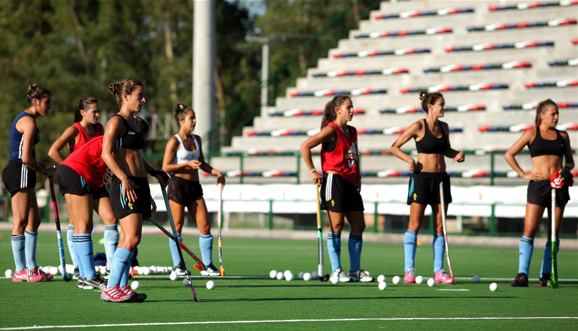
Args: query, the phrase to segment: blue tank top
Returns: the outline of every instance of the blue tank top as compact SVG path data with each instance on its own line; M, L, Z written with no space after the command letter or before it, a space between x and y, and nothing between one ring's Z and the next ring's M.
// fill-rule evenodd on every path
M139 150L145 148L145 141L144 137L140 131L135 131L123 117L117 114L113 116L118 116L122 121L126 129L125 133L122 136L118 137L114 148L124 149Z
M528 145L531 157L532 158L539 156L548 155L553 155L563 157L564 153L564 142L558 130L555 130L558 137L554 140L547 140L542 137L540 131L539 126L536 130L536 135L532 143Z
M440 128L442 128L442 138L437 138L433 136L428 127L426 120L424 118L424 126L425 132L424 136L420 141L416 141L416 148L418 153L431 154L444 154L447 148L449 143L444 131L442 127L440 121Z
M26 116L31 116L35 123L34 116L30 114L25 112L21 112L14 120L11 127L9 139L10 154L9 161L12 161L22 163L23 145L23 134L16 129L16 125L18 121L22 118ZM36 144L40 141L40 133L38 127L36 127L36 134L34 138L32 149L32 154L35 159L35 148Z

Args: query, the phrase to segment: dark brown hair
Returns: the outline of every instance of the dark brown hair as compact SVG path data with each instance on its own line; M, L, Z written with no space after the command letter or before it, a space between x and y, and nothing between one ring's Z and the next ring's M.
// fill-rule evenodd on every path
M147 138L150 132L150 126L146 120L140 117L134 117L135 121L136 121L138 126L141 133L145 139Z
M74 122L78 123L82 120L82 116L80 112L82 110L87 110L91 104L96 104L98 107L98 102L96 98L92 97L88 97L80 100L78 104L76 105L74 115Z
M122 105L122 95L126 93L129 95L135 90L137 86L145 86L140 80L132 78L128 78L130 79L125 79L117 83L111 84L109 85L109 89L114 96L115 94L117 103L121 107Z
M558 107L556 103L550 99L548 99L538 103L536 110L535 125L537 129L540 126L541 122L540 114L541 114L545 113L548 106L554 106L558 111Z
M343 94L335 96L331 101L330 101L325 105L324 114L322 120L321 128L325 127L328 123L333 121L336 117L335 108L337 108L341 106L345 101L346 100L351 100L350 96L348 95Z
M194 110L190 107L186 105L182 104L177 104L175 108L174 115L175 120L176 120L178 124L180 120L185 118L186 114L189 110L194 112Z
M439 92L429 93L425 90L421 90L419 93L419 98L422 102L422 108L427 114L429 111L428 105L434 105L439 99L443 99L443 95Z
M42 100L45 96L50 95L52 95L50 91L33 83L28 86L27 93L27 98L29 106L32 104L32 100L35 99Z

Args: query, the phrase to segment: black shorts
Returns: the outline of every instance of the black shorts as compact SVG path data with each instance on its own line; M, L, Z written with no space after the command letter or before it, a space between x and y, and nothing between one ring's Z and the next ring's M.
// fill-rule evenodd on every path
M167 194L169 199L177 203L182 205L187 206L197 200L203 196L203 191L201 186L198 181L190 181L173 175L169 181L167 187Z
M110 196L111 202L115 215L118 219L122 219L132 214L141 214L143 219L147 219L151 217L151 200L150 189L147 178L133 177L129 177L135 184L139 188L135 188L135 190L137 197L136 201L130 202L126 199L123 198L122 182L116 177L112 181Z
M343 213L349 211L363 211L364 209L362 198L355 185L338 174L329 173L325 173L324 176L320 191L320 205L321 209L339 213Z
M450 178L448 174L444 172L443 173L415 172L410 176L408 193L407 204L410 205L415 202L420 204L427 205L440 204L440 183L443 182L444 190L444 203L448 204L452 202L452 199L450 185Z
M65 165L60 165L57 171L57 178L59 187L62 195L69 194L81 196L84 196L89 194L92 195L93 200L104 198L109 196L108 192L104 186L102 186L95 190L92 189L86 182L76 171L69 167Z
M538 205L544 207L551 207L551 191L550 180L548 179L546 180L534 181L530 181L528 185L527 192L527 203ZM556 189L556 206L565 206L570 199L568 186L564 185L561 189Z
M2 175L2 179L7 190L9 191L11 196L13 196L19 191L23 189L30 188L34 188L36 185L36 171L29 168L24 164L19 162L10 161L4 169Z

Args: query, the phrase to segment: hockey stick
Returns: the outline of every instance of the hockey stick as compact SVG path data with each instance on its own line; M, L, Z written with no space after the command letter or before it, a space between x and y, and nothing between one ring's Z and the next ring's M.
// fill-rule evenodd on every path
M551 187L551 241L552 259L552 263L551 278L549 281L551 288L557 288L559 284L558 283L557 260L556 239L557 236L556 233L556 189Z
M454 276L453 273L450 260L450 255L447 237L447 232L446 217L444 195L443 182L440 182L440 206L442 218L443 231L445 246L447 262L450 273L450 276L452 280L452 283L455 284Z
M183 268L194 298L195 302L199 302L199 300L191 280L190 277L190 273L186 267L186 266L182 252L181 247L178 243L180 242L177 237L173 236L173 240L177 243L177 249L181 262ZM165 187L160 183L161 189L165 203L167 212L173 233L173 235L177 233L175 224Z
M67 282L72 279L72 274L68 274L66 270L65 254L61 231L58 209L56 201L56 197L54 187L53 178L49 176L49 182L50 186L52 203L54 211L56 228L58 242L59 252L61 267L61 272L63 280Z
M198 264L195 264L194 267L195 269L200 271L205 269L205 266L202 260L195 255L185 244L179 241L178 241L180 245L181 248L195 260ZM163 233L169 237L169 238L174 240L174 236L169 232L159 223L155 220L151 218L147 219L150 221L158 227Z
M220 266L220 275L223 276L225 275L225 271L223 266L222 251L221 229L222 215L222 192L223 188L222 183L219 187L218 216L217 214L218 222L218 250Z
M329 281L329 274L324 274L324 264L323 241L322 228L321 213L319 195L319 185L320 184L316 183L316 194L317 216L318 250L318 276L320 281L325 282Z

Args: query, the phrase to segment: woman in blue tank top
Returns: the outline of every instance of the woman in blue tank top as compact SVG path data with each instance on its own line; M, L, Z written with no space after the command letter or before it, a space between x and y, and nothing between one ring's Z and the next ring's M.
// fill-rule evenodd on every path
M40 224L40 219L35 190L36 182L36 171L46 176L54 176L55 168L46 166L36 161L35 146L39 141L39 132L35 119L41 116L46 116L51 108L51 91L33 84L28 87L27 95L29 107L18 115L14 120L11 128L9 141L10 151L10 157L8 165L4 168L2 177L5 187L10 192L13 217L13 227L11 241L15 264L13 282L37 282L51 280L53 276L45 273L36 265L37 232Z
M410 207L409 225L404 237L405 265L404 283L415 283L415 257L417 242L417 235L422 223L427 205L431 205L433 215L434 231L433 245L434 255L434 278L436 283L453 284L453 279L443 270L445 242L444 238L441 208L447 209L451 199L449 176L446 172L445 157L452 158L453 162L463 162L465 158L464 152L455 150L451 148L449 137L449 126L440 120L445 114L445 101L441 93L428 93L423 90L419 92L422 103L422 108L427 115L425 119L415 122L405 130L390 148L391 153L409 164L409 168L413 173L410 179L407 203ZM418 153L417 161L402 151L401 147L412 138L415 140ZM444 187L444 202L445 206L441 206L440 191L439 187L442 182Z
M536 110L535 128L525 131L519 139L509 148L504 157L513 170L517 172L521 178L528 180L527 199L524 232L519 245L519 266L517 275L511 286L527 287L530 263L533 251L534 239L539 227L545 208L551 216L551 189L550 180L554 174L560 174L564 179L564 186L556 189L556 227L558 234L565 206L570 199L569 195L568 186L572 179L571 170L575 167L568 133L555 129L559 119L558 106L552 100L548 99L539 103ZM549 240L545 245L544 256L540 273L540 280L538 286L546 288L551 277L552 255L552 244ZM527 145L531 154L532 170L527 172L522 169L516 159L516 155ZM548 226L548 238L551 238L551 226ZM556 240L556 248L559 248L559 240ZM563 166L564 157L567 164Z
M163 160L163 170L174 173L168 183L167 192L176 227L178 239L182 241L181 232L184 222L185 215L184 211L186 206L190 215L196 222L200 232L199 243L203 262L206 266L206 270L200 271L203 276L219 276L221 271L212 264L213 237L210 232L211 228L201 186L199 182L198 170L200 169L207 173L217 176L217 183L222 191L226 179L221 172L206 163L203 155L201 138L193 133L196 123L195 111L186 105L179 104L176 107L174 116L180 127L179 132L167 142ZM173 240L169 240L170 248L174 266L178 273L182 272L180 261L176 244Z

